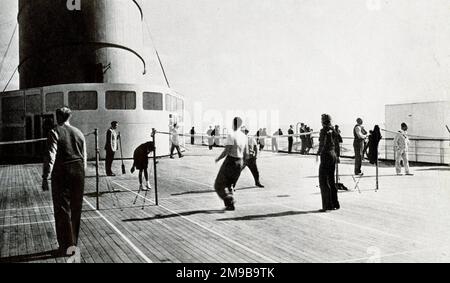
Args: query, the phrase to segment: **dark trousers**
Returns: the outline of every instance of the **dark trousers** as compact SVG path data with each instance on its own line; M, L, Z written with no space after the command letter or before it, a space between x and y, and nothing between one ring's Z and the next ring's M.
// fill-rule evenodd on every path
M77 246L79 233L82 207L85 179L84 162L81 160L69 164L59 165L55 165L52 175L52 196L53 200L55 224L58 244L60 248L66 249L72 246Z
M319 169L319 181L322 199L322 209L327 210L331 210L335 208L339 208L339 204L338 200L337 189L335 181L335 176L336 162L337 158L334 153L325 153L321 155L321 161Z
M356 175L361 173L361 169L363 156L364 146L364 140L355 140L353 144L355 156L355 165L354 172Z
M293 138L289 138L288 141L288 152L291 153L292 152L293 142Z
M115 156L115 152L109 149L106 149L105 169L107 175L113 174L112 173L112 164Z
M193 137L191 137L191 145L194 145L195 141L195 138Z
M182 157L181 151L179 145L176 145L172 144L170 153L170 157L174 156L173 155L174 150L176 149L179 157Z
M307 144L305 136L301 136L301 154L306 154L307 148Z
M214 186L215 190L219 197L223 200L226 207L228 207L234 204L234 194L233 190L240 176L241 172L243 168L243 163L242 159L232 157L228 156L223 163L216 178Z
M260 179L259 171L257 165L257 158L251 158L246 161L245 166L249 168L254 178L255 182L255 184L259 184L260 182L259 177Z

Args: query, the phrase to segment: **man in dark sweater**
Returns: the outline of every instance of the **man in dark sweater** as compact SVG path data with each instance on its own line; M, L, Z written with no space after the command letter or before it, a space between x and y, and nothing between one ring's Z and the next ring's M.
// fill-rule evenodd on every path
M51 175L52 193L57 240L59 245L59 253L69 255L69 250L73 249L78 243L85 179L85 171L87 164L86 144L84 136L81 131L70 125L69 120L71 116L71 109L64 107L56 111L57 126L52 130L48 134L47 146L48 150L44 160L43 173L43 182L42 186L44 191L48 190L48 180Z

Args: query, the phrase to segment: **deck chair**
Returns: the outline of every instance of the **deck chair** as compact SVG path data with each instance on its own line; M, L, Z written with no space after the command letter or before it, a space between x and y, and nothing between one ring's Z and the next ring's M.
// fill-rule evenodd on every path
M352 175L352 178L355 184L355 186L353 190L358 190L359 193L361 193L361 191L359 185L360 182L363 177L363 175Z

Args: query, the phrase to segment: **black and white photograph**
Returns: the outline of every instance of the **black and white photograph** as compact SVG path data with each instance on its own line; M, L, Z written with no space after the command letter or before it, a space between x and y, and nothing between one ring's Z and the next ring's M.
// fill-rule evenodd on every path
M39 0L0 0L0 263L94 264L99 263L148 263L176 267L166 275L173 279L281 279L280 265L310 263L450 263L450 0Z

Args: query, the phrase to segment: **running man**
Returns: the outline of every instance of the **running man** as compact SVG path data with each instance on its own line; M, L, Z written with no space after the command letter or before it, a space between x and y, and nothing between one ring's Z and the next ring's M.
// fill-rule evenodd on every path
M171 144L170 157L172 159L174 159L173 154L173 153L176 148L179 158L182 158L183 156L181 152L179 138L178 130L179 128L178 124L174 124L174 125L170 132L170 138L172 145Z
M242 119L238 117L233 119L233 132L227 136L225 148L221 155L216 159L216 163L225 158L216 178L214 187L218 195L224 202L226 210L235 210L233 192L235 186L239 178L244 165L244 160L248 155L248 145L247 136L239 130L242 125Z

